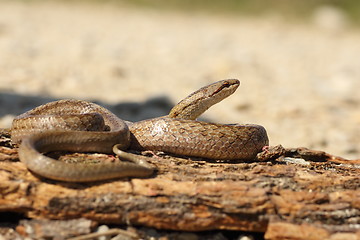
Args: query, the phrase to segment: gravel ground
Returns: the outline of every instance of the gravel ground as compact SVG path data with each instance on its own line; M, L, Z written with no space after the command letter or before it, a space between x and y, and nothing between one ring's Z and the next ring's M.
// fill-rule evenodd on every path
M360 60L360 32L341 24L337 27L327 27L315 21L305 24L286 22L275 16L256 18L244 18L232 16L213 16L209 14L196 14L94 5L50 3L34 3L1 1L0 9L0 127L8 127L14 115L47 101L62 98L88 99L100 102L115 109L120 106L133 114L120 114L125 111L117 111L120 117L131 120L164 114L162 108L167 108L200 87L215 81L228 78L239 78L241 86L235 94L214 107L205 114L207 120L224 123L257 123L266 127L272 145L281 144L286 147L307 147L322 150L348 158L360 158Z

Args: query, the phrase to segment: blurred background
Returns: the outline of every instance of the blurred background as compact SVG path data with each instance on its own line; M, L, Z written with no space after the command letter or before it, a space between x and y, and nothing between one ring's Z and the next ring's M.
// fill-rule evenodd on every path
M0 127L9 127L14 116L48 101L65 98L83 99L97 102L111 109L121 118L134 121L166 114L172 106L192 92L205 85L225 78L238 78L242 84L235 94L209 110L203 117L208 121L223 123L255 123L263 125L267 129L271 145L281 144L286 147L309 147L351 159L360 157L360 1L354 0L331 1L327 0L305 0L301 1L271 0L267 1L251 0L196 1L182 0L88 1L0 0Z

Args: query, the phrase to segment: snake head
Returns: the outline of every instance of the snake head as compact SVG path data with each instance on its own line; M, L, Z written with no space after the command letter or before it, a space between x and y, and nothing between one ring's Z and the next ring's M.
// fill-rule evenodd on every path
M186 119L193 120L197 118L210 107L224 99L234 93L239 86L240 85L240 81L236 79L226 79L208 85L194 92L181 101L172 108L168 116L168 117L173 118Z

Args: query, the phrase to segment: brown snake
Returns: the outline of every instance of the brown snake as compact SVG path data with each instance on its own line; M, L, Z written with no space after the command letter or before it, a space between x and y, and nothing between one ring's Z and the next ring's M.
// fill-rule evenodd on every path
M31 110L15 118L12 125L11 135L13 143L21 143L19 149L19 158L30 170L41 176L52 179L73 182L83 182L103 180L124 177L144 177L149 176L154 172L154 167L146 162L145 157L123 152L127 149L162 151L179 155L191 156L215 159L236 159L245 160L254 159L264 146L268 145L268 139L266 131L262 126L250 124L238 125L226 125L203 122L194 120L210 107L233 93L241 83L236 78L217 82L204 87L193 93L176 105L167 116L131 123L126 123L108 110L96 104L78 100L62 100L48 103ZM67 163L53 159L42 154L40 152L62 151L111 153L112 150L122 158L132 162L104 163L96 164L74 163Z

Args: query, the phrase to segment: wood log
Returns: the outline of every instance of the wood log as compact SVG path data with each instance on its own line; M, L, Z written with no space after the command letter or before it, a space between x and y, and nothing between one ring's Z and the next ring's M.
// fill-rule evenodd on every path
M262 161L243 162L209 161L164 155L154 156L150 161L159 169L153 177L141 179L137 178L88 183L65 183L42 178L28 171L24 164L18 161L17 150L5 140L8 136L2 135L0 143L0 208L2 212L16 212L32 219L43 219L64 220L85 218L101 224L122 224L180 231L228 230L262 232L266 239L324 239L334 237L334 239L360 239L360 167L359 160L349 161L322 152L299 148L281 151L277 148L266 151L268 157L258 158ZM100 154L74 154L64 153L65 158L84 157L93 157L98 158ZM102 158L114 158L113 156L101 155Z

